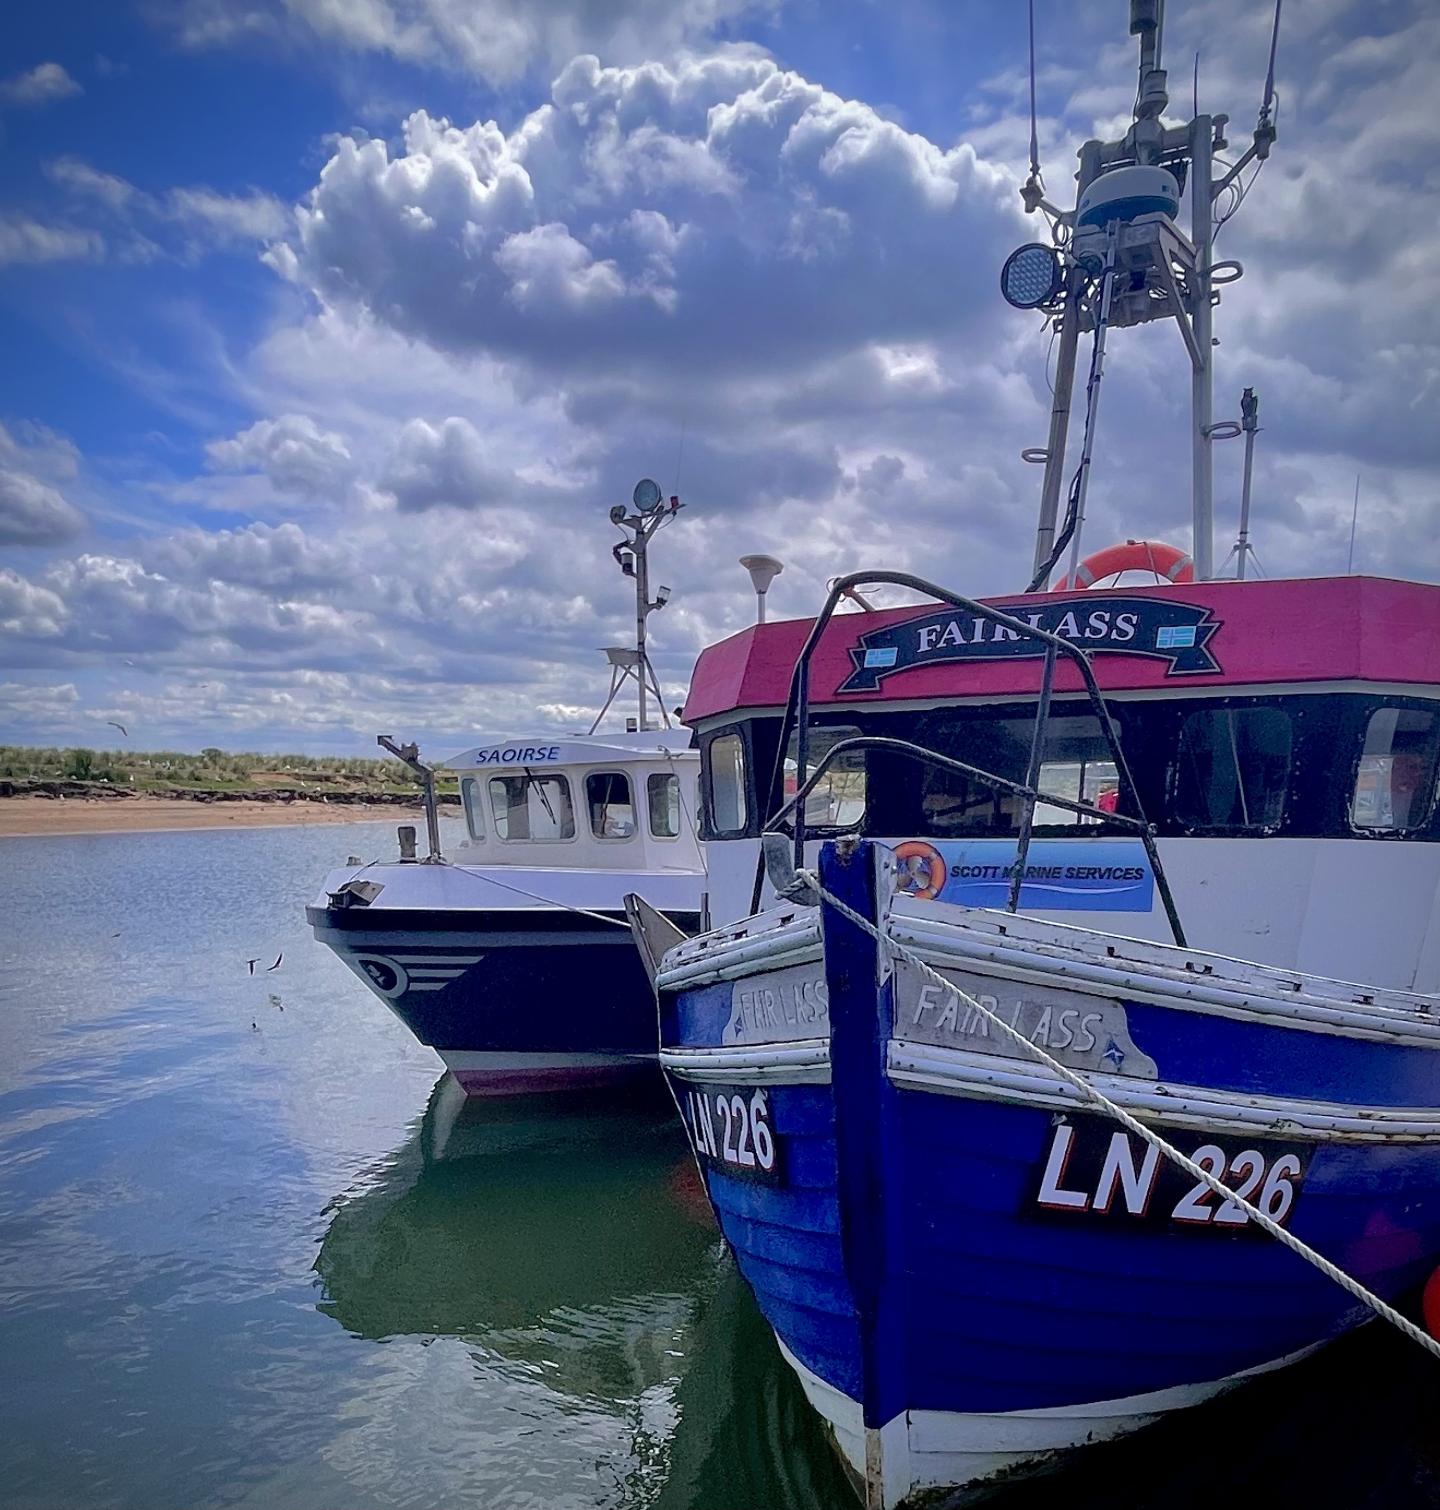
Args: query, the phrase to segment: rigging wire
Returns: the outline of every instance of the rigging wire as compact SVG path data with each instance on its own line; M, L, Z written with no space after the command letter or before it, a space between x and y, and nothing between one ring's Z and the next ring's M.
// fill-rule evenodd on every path
M1043 189L1044 183L1039 161L1036 91L1035 36L1034 0L1028 0L1029 56L1030 153L1030 178Z

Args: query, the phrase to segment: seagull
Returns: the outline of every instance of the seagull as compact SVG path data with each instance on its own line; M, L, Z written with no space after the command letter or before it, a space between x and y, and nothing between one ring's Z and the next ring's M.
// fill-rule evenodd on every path
M115 721L107 721L108 726L114 727L119 730L123 737L128 737L128 731L123 725Z
M258 957L247 960L247 962L250 976L255 973L255 966L258 962Z
M267 967L267 973L271 972L278 969L283 959L283 950L277 956L276 960L271 966Z

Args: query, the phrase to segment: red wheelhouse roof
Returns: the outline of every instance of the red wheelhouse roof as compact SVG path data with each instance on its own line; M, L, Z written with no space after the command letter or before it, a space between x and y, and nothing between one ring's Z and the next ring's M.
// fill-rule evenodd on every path
M1091 652L1096 679L1105 691L1195 692L1262 685L1361 681L1440 688L1440 585L1351 576L1296 580L1226 581L988 598L982 602L1020 618L1038 614L1040 624ZM944 604L836 615L812 659L811 704L867 705L895 701L1034 696L1038 685L1041 648ZM784 707L795 660L814 621L807 618L753 626L701 652L682 718L692 724L742 709ZM1081 690L1079 674L1062 659L1056 677L1057 692Z

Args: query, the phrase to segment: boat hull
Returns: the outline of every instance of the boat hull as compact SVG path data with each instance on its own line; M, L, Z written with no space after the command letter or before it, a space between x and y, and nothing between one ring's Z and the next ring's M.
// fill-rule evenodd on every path
M434 1048L468 1094L502 1096L622 1086L654 1077L656 1034L652 991L620 910L612 924L564 910L388 909L311 906L306 913L315 934L390 1008L420 1042Z
M1304 1354L1369 1315L1333 1283L1163 1162L1151 1165L1140 1139L1085 1111L1064 1082L976 1034L961 1012L941 1026L942 995L878 960L860 930L827 914L823 954L776 930L733 946L720 980L662 972L662 1058L721 1225L786 1356L874 1503L891 1507L922 1491L952 1489L1133 1430ZM1056 1045L1061 1012L1074 1012L1069 1061L1192 1157L1220 1158L1292 1231L1388 1300L1401 1299L1423 1279L1440 1249L1440 1044L1422 1024L1406 1032L1274 1024L1260 1008L1239 1016L1107 994L1097 983L1018 981L972 955L949 961L973 992L984 964L993 1001L1015 1000L1016 1021ZM774 1147L770 1175L736 1163L746 1121L751 1156Z

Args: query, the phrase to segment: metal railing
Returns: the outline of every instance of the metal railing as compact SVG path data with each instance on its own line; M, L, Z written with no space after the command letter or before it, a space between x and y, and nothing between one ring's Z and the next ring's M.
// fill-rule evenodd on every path
M797 657L777 749L770 797L783 796L785 759L791 733L796 735L797 793L778 807L764 827L774 833L791 817L796 869L804 867L805 800L839 755L855 749L885 748L942 769L949 769L1024 800L1016 857L1006 909L1017 913L1028 862L1036 805L1040 802L1130 830L1140 836L1176 943L1184 947L1186 940L1150 824L1126 760L1118 732L1085 653L1070 641L1018 618L907 573L864 571L837 578ZM899 738L861 735L835 742L809 776L810 667L812 656L842 597L862 585L892 585L914 590L1046 647L1025 783L1017 782ZM1058 656L1063 656L1076 667L1119 778L1122 798L1136 816L1110 811L1039 790L1038 781Z

